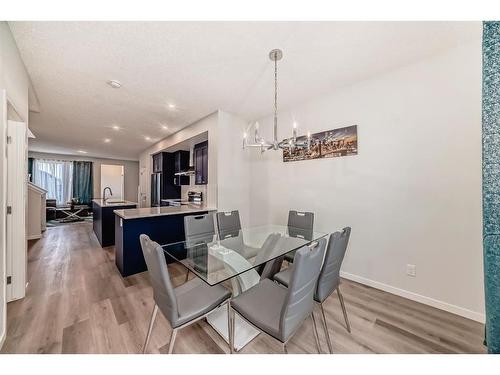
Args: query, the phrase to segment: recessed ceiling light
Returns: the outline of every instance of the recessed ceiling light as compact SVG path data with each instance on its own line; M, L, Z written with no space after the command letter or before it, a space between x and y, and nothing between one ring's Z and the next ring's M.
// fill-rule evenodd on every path
M119 130L122 128L118 127L120 126L114 125L112 127L113 130Z
M111 141L111 139L107 138L105 138L104 141L106 143L110 143Z
M168 126L166 125L161 125L161 128L164 130L168 130Z
M172 110L176 108L176 105L173 103L168 103L167 105L169 109L173 109Z
M81 150L76 151L79 153L86 154L87 154L87 151Z
M143 138L147 141L151 141L151 137L147 136L146 136Z
M108 84L109 85L113 88L117 89L121 87L121 83L119 81L115 80L111 80L107 81Z

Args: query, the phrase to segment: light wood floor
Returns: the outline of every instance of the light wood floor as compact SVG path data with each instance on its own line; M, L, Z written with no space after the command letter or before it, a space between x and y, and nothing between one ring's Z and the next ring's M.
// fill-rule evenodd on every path
M8 304L7 337L1 353L140 353L153 305L152 292L146 272L123 279L114 265L114 247L101 249L88 222L57 227L48 229L42 239L30 243L28 268L29 284L26 298ZM351 335L346 331L338 299L335 293L324 303L335 353L484 353L483 340L484 326L476 322L356 283L344 280L342 288L352 328ZM204 320L180 331L177 337L174 353L223 353L227 351L227 345ZM310 320L306 322L288 345L289 353L316 353ZM154 353L165 353L171 331L167 321L159 313L148 351ZM281 346L270 338L260 335L243 349L242 353L282 353ZM182 283L186 272L178 266L172 266L171 271L175 283ZM328 351L324 335L320 329L320 338L323 352Z

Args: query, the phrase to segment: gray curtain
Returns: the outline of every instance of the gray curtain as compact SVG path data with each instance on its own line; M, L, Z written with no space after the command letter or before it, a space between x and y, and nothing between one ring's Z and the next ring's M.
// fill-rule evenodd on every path
M483 130L482 136L483 140L483 235L484 269L486 314L486 342L489 353L500 353L500 125L500 68L500 21L484 22L483 29Z
M93 191L93 175L92 171L93 167L93 163L86 161L74 161L73 170L73 198L76 198L80 204L90 204L92 199Z

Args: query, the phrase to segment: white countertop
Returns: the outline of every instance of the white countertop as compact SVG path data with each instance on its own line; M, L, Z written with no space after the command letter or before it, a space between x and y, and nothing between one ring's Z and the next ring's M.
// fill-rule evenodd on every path
M132 205L137 205L137 203L135 202L127 201L113 202L113 198L109 198L108 200L107 198L105 203L103 203L103 199L93 199L92 201L98 205L102 207L116 207Z
M202 212L207 211L216 211L216 208L206 206L205 204L200 205L192 204L187 204L189 205L173 206L151 207L147 208L125 209L114 210L114 213L123 219L133 219L160 216L181 214Z

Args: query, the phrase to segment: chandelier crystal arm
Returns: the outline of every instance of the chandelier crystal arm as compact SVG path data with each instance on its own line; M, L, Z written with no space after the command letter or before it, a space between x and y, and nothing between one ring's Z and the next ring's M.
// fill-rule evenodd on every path
M277 116L278 108L277 102L278 98L278 75L277 62L282 59L283 55L282 51L279 49L274 49L269 53L269 57L274 63L274 97L273 130L273 141L267 141L263 138L259 136L259 126L257 122L255 124L254 139L254 143L250 144L247 141L247 136L245 132L243 139L243 148L249 147L254 148L260 148L261 152L272 149L276 150L283 149L288 149L293 153L296 148L303 149L310 149L310 137L309 132L306 140L297 141L297 127L295 121L293 124L292 137L278 142L278 114Z

